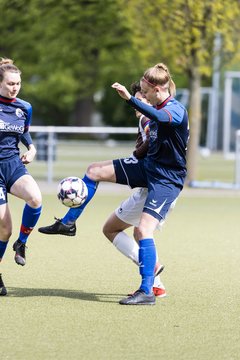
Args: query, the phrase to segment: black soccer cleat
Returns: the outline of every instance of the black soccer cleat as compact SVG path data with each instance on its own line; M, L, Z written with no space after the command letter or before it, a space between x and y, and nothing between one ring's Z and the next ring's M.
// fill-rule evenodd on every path
M118 302L120 303L118 304L125 305L154 305L156 301L155 296L153 293L149 294L146 294L143 290L139 289L134 293L126 298L124 298Z
M24 242L23 244L19 239L13 244L13 249L16 253L15 254L15 258L14 256L15 262L19 265L24 266L26 264L25 251L26 246Z
M0 296L4 296L7 295L7 290L3 282L2 278L2 274L0 274Z
M69 224L63 224L60 219L55 218L56 220L57 221L53 224L48 226L42 227L41 227L37 230L41 233L53 235L53 234L57 234L69 236L75 236L76 234L76 227L75 223Z

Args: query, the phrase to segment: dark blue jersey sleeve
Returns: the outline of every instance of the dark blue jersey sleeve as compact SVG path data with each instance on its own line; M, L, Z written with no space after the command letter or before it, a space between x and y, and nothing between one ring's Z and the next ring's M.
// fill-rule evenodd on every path
M173 123L171 124L176 125L180 124L183 118L185 110L183 106L179 103L176 104L176 99L173 103L171 100L167 102L164 108L158 109L139 100L132 96L127 102L133 107L146 116L152 120L163 123Z
M31 104L26 101L23 100L18 98L17 100L23 105L25 111L26 119L25 118L24 132L27 132L31 123L32 115L32 108Z
M26 132L22 134L20 139L21 141L26 147L26 148L30 147L28 146L34 143L33 142L30 134L27 130Z
M31 123L32 115L32 108L31 104L21 99L18 99L22 104L23 105L25 110L26 118L24 126L24 133L22 134L20 139L21 141L28 149L29 145L33 143L31 136L29 132L29 127Z

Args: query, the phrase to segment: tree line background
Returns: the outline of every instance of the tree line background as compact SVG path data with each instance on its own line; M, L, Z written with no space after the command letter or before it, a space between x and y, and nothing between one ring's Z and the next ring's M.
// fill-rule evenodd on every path
M190 140L188 154L189 182L195 178L197 166L197 157L201 123L201 103L200 86L211 86L214 57L218 55L221 60L219 66L222 71L226 69L239 70L240 48L240 0L175 0L170 3L166 0L35 0L0 0L0 9L1 19L0 56L12 58L22 71L23 85L20 96L33 104L33 125L91 125L92 115L96 110L101 113L104 124L115 126L135 126L133 113L111 88L111 84L116 81L121 82L127 86L141 77L145 69L159 62L167 63L177 87L187 87L190 91L189 110L190 126ZM214 50L214 40L217 34L221 36L221 47Z

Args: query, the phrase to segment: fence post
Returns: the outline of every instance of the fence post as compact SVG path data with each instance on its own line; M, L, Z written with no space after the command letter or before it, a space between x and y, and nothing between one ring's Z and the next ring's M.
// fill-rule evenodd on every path
M236 138L235 161L235 183L236 187L240 187L240 130L237 130L236 133Z
M53 181L53 171L54 153L54 134L55 130L53 129L56 127L52 126L47 128L49 129L48 133L47 146L48 151L47 162L47 179L48 183L52 183Z

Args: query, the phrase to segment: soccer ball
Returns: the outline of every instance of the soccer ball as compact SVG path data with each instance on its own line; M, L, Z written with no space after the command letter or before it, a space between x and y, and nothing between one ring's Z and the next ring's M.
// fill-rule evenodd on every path
M71 176L61 180L58 186L58 190L57 195L58 199L66 206L71 208L75 208L78 207L84 203L88 195L88 189L85 183L80 178Z

